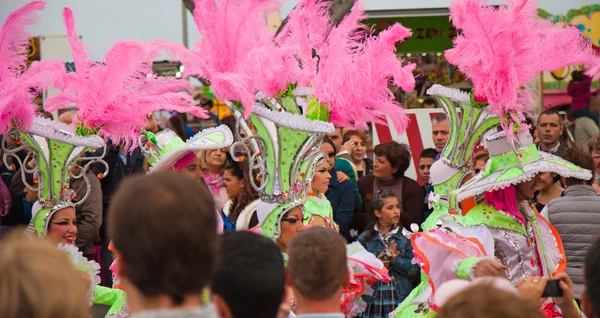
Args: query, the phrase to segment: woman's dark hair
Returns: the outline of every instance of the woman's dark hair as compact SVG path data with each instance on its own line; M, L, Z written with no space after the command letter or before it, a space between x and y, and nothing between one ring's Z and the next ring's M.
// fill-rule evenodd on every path
M169 121L171 127L176 134L184 141L188 139L184 129L182 121L176 116L171 116L173 117L170 117L168 121Z
M331 145L334 150L334 153L337 153L337 150L333 142L329 137L325 136L323 139L323 143L327 143Z
M372 199L370 203L370 220L366 229L365 240L370 241L375 237L376 233L374 230L374 226L377 224L378 220L377 216L375 215L375 211L382 211L384 204L384 200L390 198L398 198L393 192L380 190L374 194Z
M230 215L232 220L236 220L239 215L246 206L253 201L259 198L259 196L257 192L251 184L248 169L248 165L247 160L240 162L232 161L225 167L225 171L230 171L231 174L240 180L244 181L244 187L242 191L241 200L240 198L239 203L237 198L232 198L232 211L230 211Z
M382 143L378 145L374 148L374 152L377 157L384 156L390 163L393 168L397 168L397 171L393 174L394 178L402 177L410 165L411 155L410 151L407 145L399 143L395 141L387 141L389 142Z
M583 81L586 77L583 71L579 70L576 70L571 73L572 78L572 82L578 82Z

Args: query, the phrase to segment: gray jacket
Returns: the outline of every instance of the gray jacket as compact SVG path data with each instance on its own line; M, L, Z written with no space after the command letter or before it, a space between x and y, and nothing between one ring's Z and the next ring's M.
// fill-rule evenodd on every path
M579 298L582 289L584 285L583 268L587 251L594 241L594 239L600 235L600 199L591 185L575 185L567 188L564 192L562 197L551 200L547 206L548 210L548 219L558 232L562 241L567 261L566 273L572 278L574 286L575 298Z

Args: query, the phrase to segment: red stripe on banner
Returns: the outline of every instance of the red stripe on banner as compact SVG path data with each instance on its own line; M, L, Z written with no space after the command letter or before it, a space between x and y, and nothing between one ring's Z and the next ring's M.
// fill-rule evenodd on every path
M423 182L420 180L419 171L419 159L420 155L424 148L421 134L417 119L415 114L408 114L409 119L409 123L405 133L407 137L412 156L412 158L416 171L417 179L420 184Z
M392 140L391 129L390 131L391 128L387 126L379 124L375 124L375 126L377 133L379 143L383 143Z

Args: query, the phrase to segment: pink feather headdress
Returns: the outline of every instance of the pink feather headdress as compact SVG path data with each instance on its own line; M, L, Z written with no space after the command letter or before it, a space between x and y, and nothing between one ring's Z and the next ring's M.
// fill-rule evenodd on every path
M154 76L152 69L152 61L158 52L154 44L143 45L132 41L117 42L106 54L103 61L99 63L87 60L88 56L86 48L77 38L73 15L69 8L64 8L63 15L72 51L76 72L68 73L61 88L65 91L48 99L44 106L47 111L52 111L75 104L77 108L77 115L75 121L78 127L98 134L104 138L116 141L123 141L132 146L136 145L140 131L144 126L147 114L160 110L167 110L190 113L196 116L205 118L208 114L201 108L196 106L191 96L181 90L191 90L191 85L184 79Z
M287 88L287 82L283 87L276 84L278 76L282 76L286 72L281 54L273 41L274 32L269 29L266 22L268 12L279 9L280 4L279 0L195 0L194 20L201 35L201 39L196 44L195 54L199 57L199 64L186 67L186 74L199 74L208 80L215 95L222 99L241 102L244 108L246 117L251 113L256 93L260 91L267 96L274 96L281 90Z
M29 128L35 116L37 106L32 101L37 95L51 83L60 81L61 74L65 73L65 68L61 61L42 61L33 63L27 69L27 51L29 44L29 34L25 28L37 22L37 12L45 8L45 1L33 1L10 14L0 30L0 134L4 134L14 127L24 130Z
M407 119L400 104L396 102L393 94L389 89L388 84L410 91L414 88L413 65L402 66L402 61L395 56L396 43L405 39L411 35L411 31L398 24L383 32L378 36L373 36L360 21L366 17L360 2L356 4L352 12L336 26L332 25L328 2L313 0L304 0L291 12L281 33L274 39L266 24L266 11L278 8L278 1L272 0L196 0L195 21L202 36L195 53L203 59L195 68L209 80L217 98L242 102L246 117L251 113L256 93L261 92L266 97L274 97L292 85L312 88L312 96L329 109L331 114L330 120L336 125L366 128L368 122L388 123L385 114L391 117L398 132L403 133L407 124Z
M475 95L488 101L491 112L503 117L503 128L507 131L513 132L512 122L523 119L521 113L531 110L534 104L531 94L523 87L531 81L542 71L552 71L569 65L582 64L590 64L589 74L597 72L600 66L598 57L594 54L590 44L585 41L578 30L569 26L557 28L550 23L537 17L537 6L534 0L507 0L505 5L497 7L489 6L486 0L457 0L450 8L452 23L463 32L454 39L454 48L447 50L445 55L449 62L457 66L473 82ZM513 119L504 118L507 112Z

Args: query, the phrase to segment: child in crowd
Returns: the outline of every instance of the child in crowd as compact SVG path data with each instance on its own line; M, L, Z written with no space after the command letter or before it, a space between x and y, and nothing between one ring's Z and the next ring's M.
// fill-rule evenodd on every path
M358 241L371 253L378 257L389 270L390 283L379 282L371 286L375 291L374 297L364 297L369 304L361 317L385 317L397 307L399 303L405 299L412 290L411 278L416 277L419 273L419 267L411 262L413 256L412 249L409 239L402 235L400 220L401 206L397 197L391 192L378 192L372 200L371 205L373 211L369 225L364 233L359 236Z

